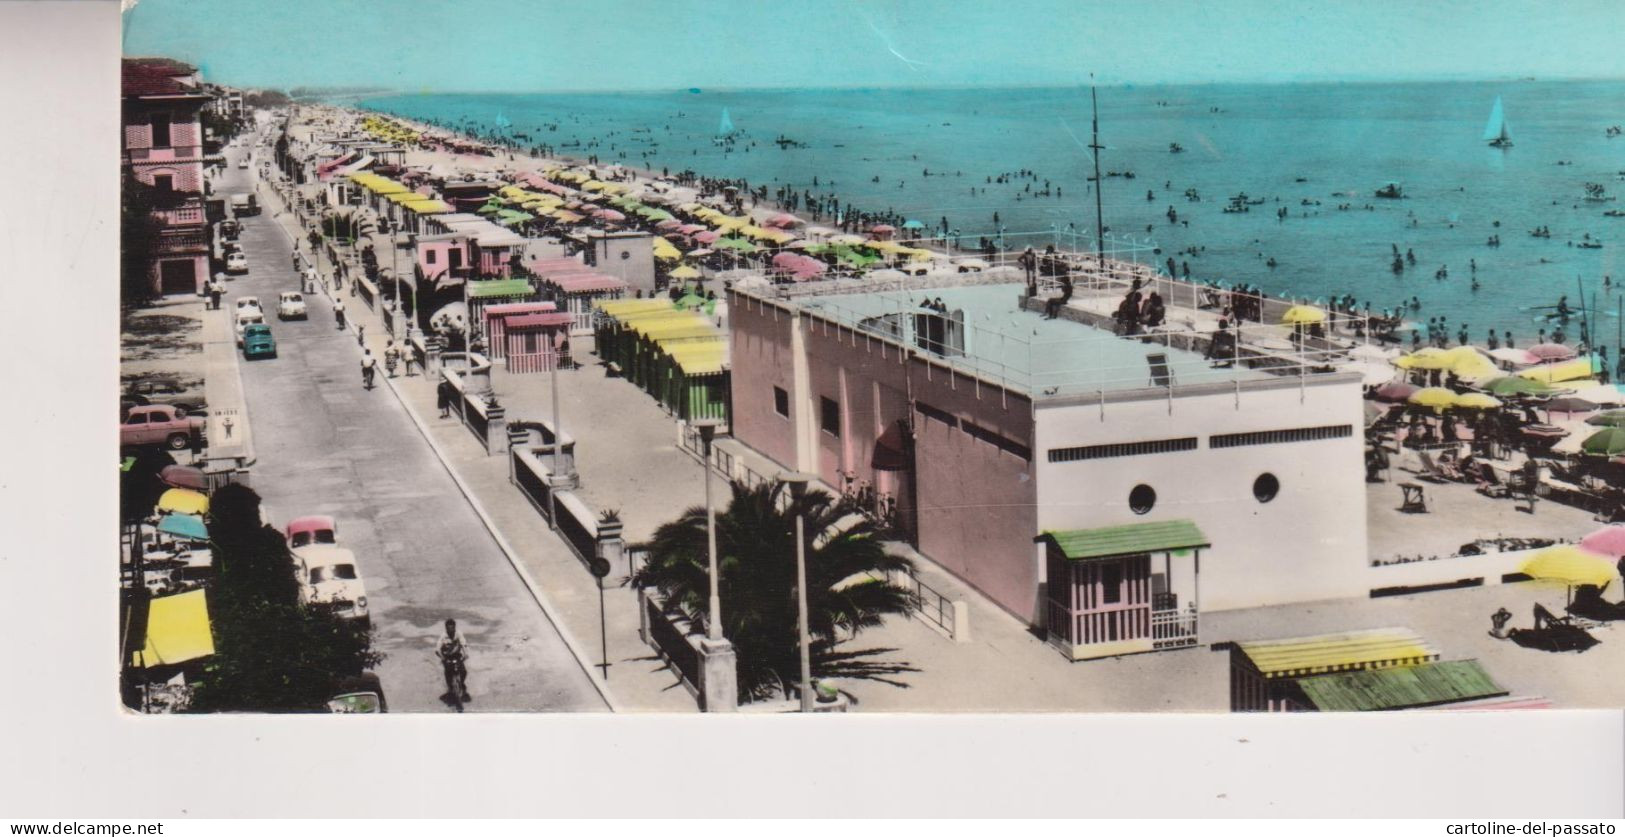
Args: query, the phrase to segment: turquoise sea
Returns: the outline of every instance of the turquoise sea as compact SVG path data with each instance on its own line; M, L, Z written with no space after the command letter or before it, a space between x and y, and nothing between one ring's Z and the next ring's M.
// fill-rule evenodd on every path
M1476 342L1490 326L1533 339L1537 306L1578 299L1577 280L1611 313L1623 294L1602 288L1605 274L1625 282L1617 260L1625 242L1625 218L1604 215L1625 205L1611 197L1625 191L1625 137L1607 137L1608 126L1625 124L1625 81L1502 82L1111 87L1098 90L1102 171L1136 175L1103 178L1104 219L1112 233L1163 251L1140 256L1151 263L1188 262L1193 278L1258 285L1273 294L1312 298L1348 293L1380 310L1416 296L1423 304L1415 319L1444 315L1454 327L1466 321ZM360 106L417 119L527 136L521 144L552 146L558 154L729 178L828 195L865 210L892 210L936 228L943 216L972 243L1003 228L1011 246L1094 231L1088 89L1010 89L702 91L613 94L431 94L371 97ZM1496 96L1503 98L1513 148L1491 149L1482 138ZM713 143L724 108L744 137L730 148ZM1391 268L1393 246L1416 253L1416 265L1395 276ZM1231 195L1265 201L1244 212L1224 213ZM1390 181L1400 184L1406 198L1384 201L1372 193ZM1601 318L1600 336L1613 345L1619 318ZM1586 201L1587 183L1601 184L1608 201ZM1037 175L1001 183L986 180L1022 169ZM1476 261L1480 289L1471 290L1470 260ZM1528 235L1537 225L1550 228L1549 240ZM1589 234L1602 249L1574 247Z

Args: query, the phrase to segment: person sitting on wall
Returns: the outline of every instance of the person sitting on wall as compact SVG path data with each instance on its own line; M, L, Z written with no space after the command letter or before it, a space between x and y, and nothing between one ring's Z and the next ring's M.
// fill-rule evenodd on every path
M1152 291L1148 297L1142 309L1143 324L1148 328L1154 328L1164 324L1166 317L1166 311L1164 301L1157 292Z
M1235 334L1229 330L1227 320L1221 319L1218 324L1218 329L1212 336L1209 342L1205 356L1208 360L1219 361L1213 365L1222 368L1233 366L1237 346Z

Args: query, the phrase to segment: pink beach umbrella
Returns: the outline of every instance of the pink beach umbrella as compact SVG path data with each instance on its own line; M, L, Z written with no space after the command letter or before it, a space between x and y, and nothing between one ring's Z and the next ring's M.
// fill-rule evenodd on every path
M1529 353L1542 361L1565 361L1577 357L1576 352L1571 348L1562 344L1548 343L1540 343L1529 348Z
M1615 524L1603 528L1588 535L1580 541L1580 546L1589 551L1617 558L1625 557L1625 525Z
M896 232L896 227L886 224L878 224L870 227L870 232L876 235L889 235Z
M1374 393L1376 400L1391 403L1404 403L1421 388L1414 385L1399 381L1394 381L1377 388Z
M680 227L681 223L675 219L665 219L658 222L654 225L656 229L665 230L674 230Z
M694 240L703 244L712 244L721 238L721 234L713 230L706 230L693 235Z
M826 265L815 259L803 258L790 269L796 281L803 281L823 275L826 270Z
M786 270L792 270L800 258L795 254L786 252L782 252L773 256L771 262L775 268Z
M620 222L625 220L625 215L617 211L609 209L599 209L592 213L594 216L606 221L615 222Z
M786 228L799 225L803 222L795 216L787 213L781 213L768 220L766 224L773 227Z
M679 232L685 235L693 235L708 231L706 226L698 224L683 224L677 228Z

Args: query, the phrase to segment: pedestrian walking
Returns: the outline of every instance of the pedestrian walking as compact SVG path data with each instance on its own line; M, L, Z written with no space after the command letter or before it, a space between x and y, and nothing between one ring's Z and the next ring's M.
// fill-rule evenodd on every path
M361 369L364 387L369 390L373 388L376 365L376 359L369 350L366 350L361 360Z
M437 399L440 410L440 418L448 418L453 405L454 390L450 382L442 379L437 388Z
M337 328L342 331L346 326L345 314L345 308L342 299L335 298L333 305L333 310Z
M365 339L364 337L365 325L358 323L356 331L357 331L357 336L358 346L365 348Z

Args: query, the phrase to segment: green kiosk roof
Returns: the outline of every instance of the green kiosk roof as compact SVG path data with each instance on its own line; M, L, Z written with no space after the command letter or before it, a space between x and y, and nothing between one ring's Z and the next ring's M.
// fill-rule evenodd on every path
M469 297L475 299L529 296L534 292L534 288L527 279L501 279L495 280L474 281L469 284Z
M1300 679L1297 684L1311 703L1321 711L1373 711L1417 708L1507 695L1508 691L1498 686L1475 660L1460 660L1321 675Z
M1165 552L1207 547L1212 545L1191 520L1173 520L1123 525L1103 528L1046 532L1039 538L1051 540L1068 559L1092 559L1155 552Z

